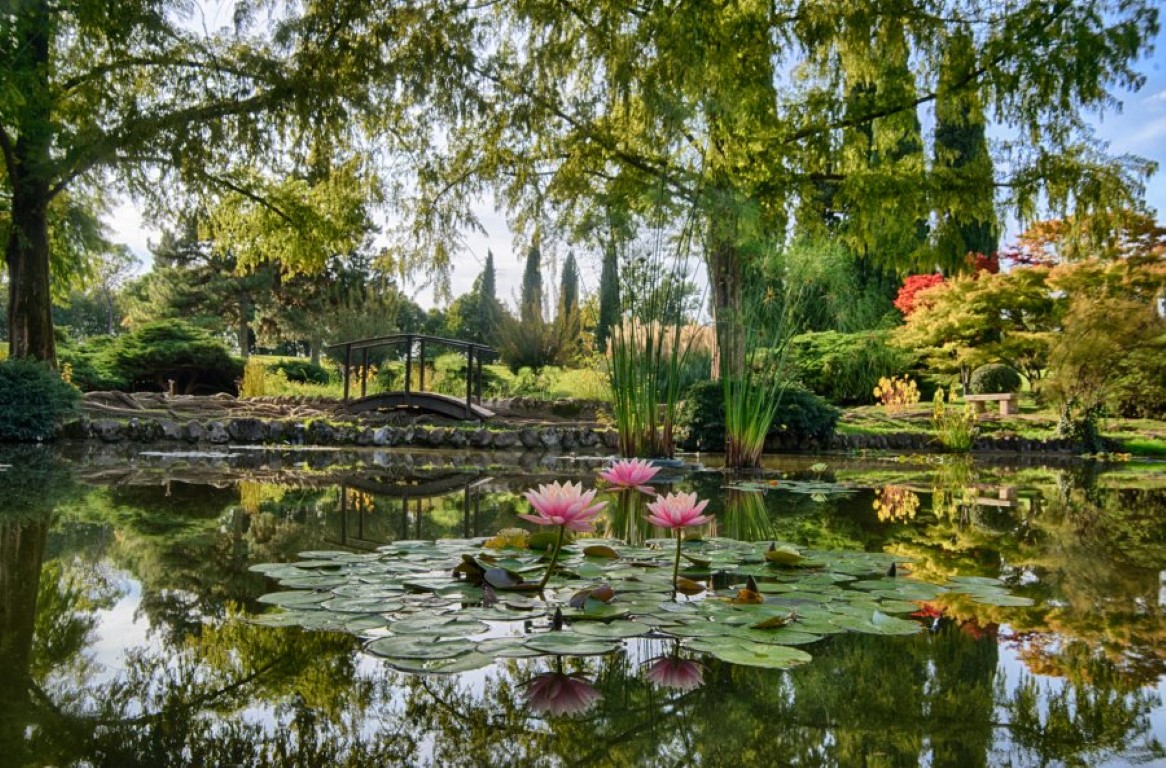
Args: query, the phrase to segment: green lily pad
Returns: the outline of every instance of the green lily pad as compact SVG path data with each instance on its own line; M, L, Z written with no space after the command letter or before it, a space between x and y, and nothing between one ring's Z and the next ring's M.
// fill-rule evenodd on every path
M494 662L494 658L484 653L476 652L471 652L452 658L430 659L387 658L386 661L395 669L402 672L417 674L451 674L467 672L487 667Z
M798 649L780 645L723 645L707 651L713 656L728 663L739 665L775 669L788 669L812 661L812 655Z
M1021 596L1005 594L971 594L970 596L973 601L980 604L1001 607L1030 607L1035 604L1033 600L1029 598Z
M573 631L562 631L539 634L528 639L525 644L527 648L553 655L580 656L605 655L614 651L617 647L611 643Z
M650 627L638 622L622 620L616 620L608 623L592 622L580 623L571 627L573 632L591 637L614 640L643 636L651 631Z
M292 607L314 606L323 603L332 597L330 593L325 592L305 591L292 590L265 594L258 598L257 601L264 604Z
M474 651L474 643L460 638L452 640L435 642L429 639L412 636L391 636L374 640L364 647L366 651L375 655L391 658L420 660L425 659L450 659Z

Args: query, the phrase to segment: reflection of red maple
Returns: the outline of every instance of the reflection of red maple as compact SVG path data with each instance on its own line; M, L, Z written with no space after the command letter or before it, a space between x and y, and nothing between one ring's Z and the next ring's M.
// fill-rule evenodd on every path
M906 278L893 304L898 309L902 312L905 317L909 317L913 312L921 306L917 295L924 290L944 283L944 275L937 273L930 274L912 275Z
M974 639L978 640L986 638L996 638L999 630L999 625L995 623L991 623L981 626L978 622L973 619L963 623L960 628L963 633Z
M910 615L917 618L939 618L943 616L945 612L945 608L941 605L929 602L919 602L920 609Z

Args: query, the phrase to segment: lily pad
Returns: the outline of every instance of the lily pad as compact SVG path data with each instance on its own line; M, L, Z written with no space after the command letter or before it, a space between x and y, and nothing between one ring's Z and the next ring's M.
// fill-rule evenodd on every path
M811 655L798 649L780 645L741 645L731 644L717 647L708 651L711 655L725 662L739 665L775 669L787 669L813 660Z
M647 634L651 631L650 627L638 622L622 620L617 620L606 623L594 622L581 623L572 627L572 631L585 636L612 640L639 637Z
M390 636L371 641L365 648L369 653L395 659L450 659L474 651L474 644L462 638L438 642L413 636Z
M605 642L597 638L575 632L562 631L545 633L529 638L524 645L530 649L553 655L586 656L605 655L614 651L617 647L609 642Z

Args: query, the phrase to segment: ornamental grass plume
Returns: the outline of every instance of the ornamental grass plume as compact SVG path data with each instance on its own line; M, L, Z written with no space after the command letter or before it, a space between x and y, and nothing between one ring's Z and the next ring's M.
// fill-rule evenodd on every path
M549 565L538 587L540 591L544 588L556 564L566 530L581 532L594 530L595 518L607 502L593 503L596 491L592 490L584 492L581 483L564 483L555 482L549 485L540 485L537 491L530 489L524 495L538 514L518 516L539 525L558 525L558 535Z
M701 525L712 520L712 516L705 516L700 513L707 507L708 500L698 501L696 494L671 493L666 496L658 496L656 500L646 505L651 514L647 519L650 524L671 529L675 532L677 544L673 578L674 588L678 580L679 565L684 528Z
M649 495L655 495L655 489L647 485L659 471L658 467L643 459L622 459L599 473L599 477L607 482L617 490L633 489Z

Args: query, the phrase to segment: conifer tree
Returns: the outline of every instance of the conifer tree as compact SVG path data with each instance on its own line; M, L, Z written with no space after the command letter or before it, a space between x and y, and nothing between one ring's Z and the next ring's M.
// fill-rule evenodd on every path
M606 349L612 326L619 322L620 306L618 259L614 243L609 243L604 251L599 288L599 304L598 321L595 333L595 341L597 349L602 352Z
M535 324L543 322L543 293L541 269L541 253L536 239L528 250L521 287L520 302L520 319L525 324Z

